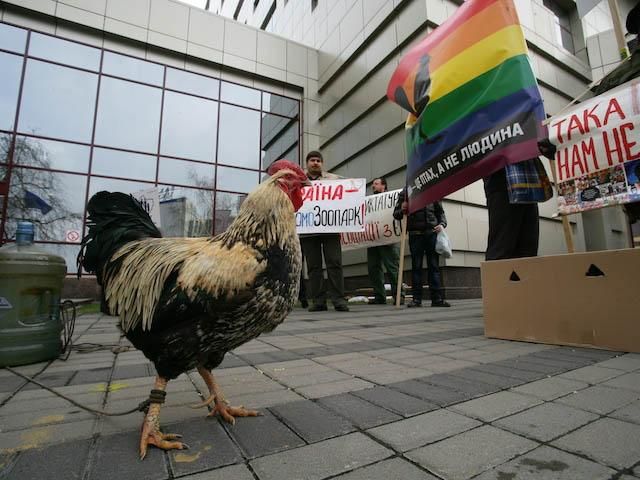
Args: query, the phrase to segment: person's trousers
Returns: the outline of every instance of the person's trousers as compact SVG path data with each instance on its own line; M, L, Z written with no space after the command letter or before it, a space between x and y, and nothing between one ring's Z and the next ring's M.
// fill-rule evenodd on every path
M341 245L339 234L316 234L316 235L301 237L300 240L303 254L307 262L307 269L309 280L307 293L310 300L317 305L326 304L327 294L334 305L345 303ZM327 271L327 283L324 279L323 266L323 255Z
M373 289L375 300L382 302L386 300L385 281L383 268L388 273L391 286L391 296L395 298L397 290L399 255L399 248L397 244L372 247L367 248L368 276Z
M539 241L539 216L537 203L525 204L510 204L508 196L508 191L491 191L487 196L487 205L489 217L489 229L486 256L486 260L494 260L537 256Z
M445 299L442 290L441 278L439 266L439 255L435 250L437 234L433 232L423 234L415 233L410 233L409 238L409 244L411 253L412 265L412 289L413 301L418 303L422 301L422 267L423 259L426 255L427 265L427 271L429 290L432 302L439 302Z

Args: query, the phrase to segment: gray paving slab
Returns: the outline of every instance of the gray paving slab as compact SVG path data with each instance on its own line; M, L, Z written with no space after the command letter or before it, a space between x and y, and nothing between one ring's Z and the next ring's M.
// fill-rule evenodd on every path
M599 418L598 415L574 408L554 403L545 403L525 411L494 422L495 425L512 432L522 434L534 439L546 442L558 437L568 432L576 429Z
M518 368L508 367L494 363L484 364L470 367L470 370L477 371L510 377L521 380L525 382L529 382L541 379L546 377L546 374L517 369Z
M598 385L587 388L557 399L557 402L600 414L606 414L624 406L640 398L640 392L611 388L602 385Z
M394 453L361 433L354 433L347 435L291 450L249 461L251 466L260 480L276 480L289 479L320 480L368 465L389 457Z
M255 480L255 478L247 466L243 464L239 464L199 473L182 477L180 477L180 480Z
M640 370L640 355L636 354L626 354L601 362L598 364L600 367L617 369L622 370L629 372L637 370Z
M548 401L588 387L589 385L586 383L559 377L552 377L516 387L511 390L515 392L534 396Z
M277 417L281 419L295 432L308 442L316 442L354 431L355 427L348 420L313 402L308 400L293 402L284 405L276 406L271 409Z
M91 418L86 420L70 423L31 427L26 429L6 432L0 432L0 452L7 451L24 450L54 444L59 444L79 439L90 438L93 434L95 419Z
M479 371L471 368L464 368L466 369L455 370L450 372L450 375L460 377L469 380L496 386L502 389L513 387L525 383L525 381L511 377L504 376L486 372Z
M612 469L557 449L546 446L542 446L506 463L492 469L473 479L476 480L541 480L609 480L616 472Z
M231 437L236 441L247 458L254 458L305 445L304 440L297 435L269 412L265 409L260 417L237 418L235 425L224 424L225 428Z
M88 370L79 370L75 376L71 379L70 384L73 385L77 385L90 383L105 382L109 380L111 373L111 367L107 368L103 368Z
M506 462L517 456L534 449L539 445L534 442L497 428L485 425L444 440L406 453L407 457L421 465L437 475L448 480L464 480ZM481 444L483 448L478 448Z
M640 462L640 425L633 424L610 418L605 418L596 421L552 442L552 446L584 455L600 463L617 468L628 468Z
M223 428L218 420L214 418L207 419L197 419L166 425L163 431L170 433L177 433L183 435L183 441L189 445L189 450L173 450L168 453L170 463L174 476L184 475L242 462L242 456L239 450Z
M393 458L341 475L333 478L336 480L388 480L392 479L411 480L438 480L437 478L422 470L406 460L399 458Z
M403 452L432 443L481 425L478 421L445 409L441 409L436 411L430 412L386 425L368 430L369 434L398 451Z
M139 435L121 434L102 437L98 439L95 452L89 465L90 469L87 480L107 480L117 478L132 478L150 480L162 480L167 479L169 475L167 470L164 453L160 450L150 446L145 461L140 461L139 454Z
M470 399L474 396L471 393L458 391L442 386L438 386L415 380L410 380L387 385L390 388L427 401L442 407Z
M609 416L622 420L638 424L640 424L640 399L634 402L610 413Z
M450 373L440 373L417 379L420 381L433 385L440 386L465 393L472 397L493 393L502 389L502 388L479 381L470 380L458 377Z
M541 399L508 391L503 391L451 406L449 409L468 416L480 419L486 422L491 422L497 419L513 414L542 403Z
M45 371L43 374L39 375L35 378L38 382L43 384L49 387L60 387L66 385L72 378L76 373L75 371L71 371L51 373ZM37 384L30 383L23 387L22 391L34 390L41 389Z
M319 403L339 415L346 418L353 424L362 429L365 429L388 423L401 419L402 417L383 408L375 405L351 394L340 394L340 395L324 397L318 400Z
M607 381L602 384L603 386L607 386L640 392L640 372L635 372L631 373L628 373Z
M49 480L53 478L60 479L81 479L89 453L92 441L89 439L80 441L70 442L43 448L32 449L19 453L11 466L4 472L0 468L0 478L8 480Z
M306 386L294 389L296 392L308 398L316 398L364 389L368 388L372 388L375 384L356 378L352 378L352 379L326 383L319 385Z
M439 407L433 403L416 398L386 387L375 387L373 388L352 392L352 394L367 401L403 416L404 417L416 415L437 409Z
M626 371L608 368L604 368L598 365L591 365L589 366L566 372L559 375L562 378L566 378L591 384L597 384L619 376L625 373Z

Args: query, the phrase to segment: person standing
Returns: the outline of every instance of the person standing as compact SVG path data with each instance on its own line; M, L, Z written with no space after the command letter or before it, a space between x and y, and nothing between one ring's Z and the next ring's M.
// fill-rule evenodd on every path
M409 234L409 242L412 264L412 290L413 300L408 304L409 308L422 307L422 269L423 259L426 255L428 281L432 307L451 307L449 303L445 301L441 281L441 276L439 266L439 255L435 250L436 241L438 232L444 230L447 225L446 216L441 202L434 202L408 215L407 222L407 230ZM399 220L408 213L408 203L406 199L406 188L400 194L392 216Z
M367 248L367 256L368 274L374 293L374 298L369 300L368 304L386 304L386 294L383 268L388 273L391 286L392 297L396 297L398 276L399 252L399 248L398 244L392 244L388 245L383 245ZM380 177L373 180L372 185L373 194L379 194L387 191L387 183L385 178ZM403 303L403 295L401 295L401 303Z
M325 234L316 234L300 235L300 241L303 254L307 262L307 268L309 280L308 289L308 297L311 302L309 308L310 312L327 310L327 293L336 311L347 312L349 310L344 293L344 283L340 237L340 233L327 233ZM322 154L318 151L310 151L306 157L306 173L309 180L329 180L342 178L334 174L324 171ZM327 282L325 282L323 271L323 255L327 271Z

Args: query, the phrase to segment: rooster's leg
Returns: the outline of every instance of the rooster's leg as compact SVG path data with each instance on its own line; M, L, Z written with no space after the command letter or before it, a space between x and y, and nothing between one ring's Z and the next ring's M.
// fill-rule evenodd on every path
M235 417L241 417L256 416L260 415L258 411L246 409L242 406L237 407L229 406L223 395L223 394L212 373L207 369L203 367L198 367L198 371L208 387L211 396L204 402L197 406L203 406L208 405L213 402L215 402L215 406L208 416L213 416L218 412L227 423L235 424Z
M140 442L140 458L143 459L146 455L148 446L153 445L163 450L178 449L188 449L187 445L179 441L173 441L182 437L181 435L173 434L165 434L160 431L159 422L159 413L164 399L165 389L168 382L164 377L157 376L155 382L154 389L150 397L152 403L150 404L142 426L142 430Z

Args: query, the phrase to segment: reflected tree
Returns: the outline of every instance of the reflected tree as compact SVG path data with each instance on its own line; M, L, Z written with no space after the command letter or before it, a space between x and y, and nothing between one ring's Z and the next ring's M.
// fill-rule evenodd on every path
M41 240L64 240L66 230L76 228L82 221L82 215L71 211L67 207L63 193L63 184L59 177L48 171L29 168L20 168L14 167L11 171L8 209L7 214L8 225L6 233L8 238L12 240L15 235L15 221L31 221L36 227L36 239ZM36 139L24 138L17 138L14 150L14 162L26 167L35 167L41 169L51 169L51 163L46 150ZM10 137L0 137L0 152L8 152L10 147Z

